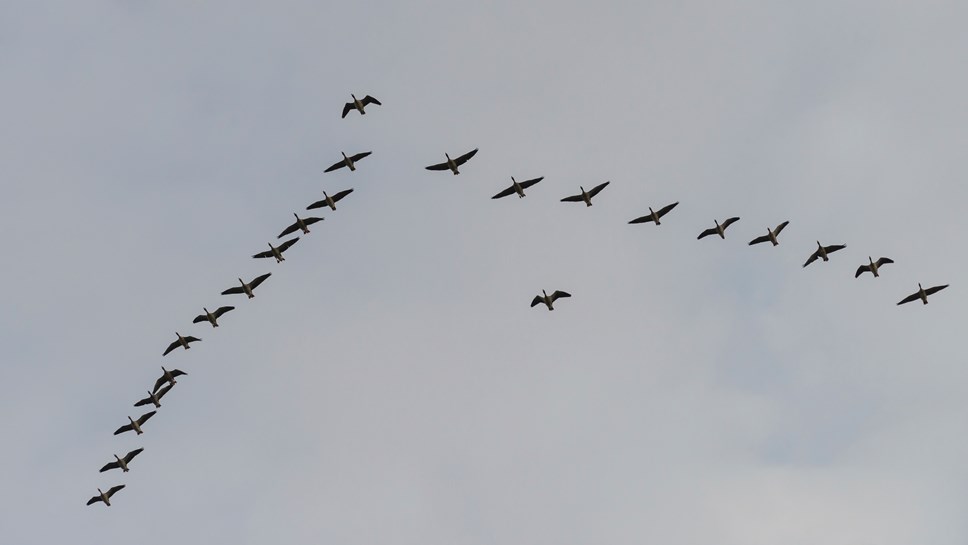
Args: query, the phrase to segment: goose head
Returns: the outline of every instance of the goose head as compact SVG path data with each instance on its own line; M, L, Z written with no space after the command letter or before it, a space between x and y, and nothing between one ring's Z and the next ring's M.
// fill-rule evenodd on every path
M651 207L649 207L650 215L655 215L655 213Z
M448 154L445 151L445 156L449 163L450 162L452 161Z
M874 265L874 263L871 256L869 256L869 261L871 265Z
M358 100L355 96L354 94L351 94L352 99L353 97L354 102L357 102Z
M346 153L341 151L341 153L344 158L344 160L349 160L346 154L344 154Z

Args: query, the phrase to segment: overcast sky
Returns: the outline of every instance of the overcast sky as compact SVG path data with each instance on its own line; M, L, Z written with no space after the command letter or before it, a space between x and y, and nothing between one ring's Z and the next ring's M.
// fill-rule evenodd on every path
M964 296L968 123L964 2L813 1L557 2L36 2L0 1L0 229L7 237L0 295L2 478L0 529L5 543L173 543L506 544L963 545L968 539L968 460ZM164 366L186 371L142 434L113 436ZM277 263L249 258L294 220L293 213L325 216ZM511 178L546 177L523 198L491 199ZM920 283L952 285L923 304L894 305ZM265 272L273 273L252 300L219 292ZM459 176L422 168L479 147ZM201 309L235 304L218 329L191 322ZM354 171L323 172L343 152L373 151ZM552 312L527 306L541 289L571 292ZM352 186L336 211L304 212L309 202ZM105 462L143 446L129 473L97 471ZM868 257L893 257L880 278L852 276ZM627 225L628 220L678 200L661 225ZM591 207L559 200L610 179ZM110 508L84 505L97 489L123 483ZM384 102L339 119L351 92ZM695 236L728 216L741 216L723 240ZM817 241L848 248L803 269ZM787 219L778 247L746 243ZM204 341L161 357L177 331Z

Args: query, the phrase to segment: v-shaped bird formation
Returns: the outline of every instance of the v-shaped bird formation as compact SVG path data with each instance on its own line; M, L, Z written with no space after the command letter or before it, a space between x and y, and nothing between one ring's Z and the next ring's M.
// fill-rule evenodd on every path
M168 369L162 366L162 374L143 398L134 403L135 408L151 404L155 409L140 415L137 419L127 416L128 423L117 428L113 435L120 435L133 430L138 437L144 433L143 427L161 407L161 401L177 383L176 378L188 374L178 369ZM425 167L432 171L451 171L454 176L460 174L459 167L463 166L480 151L476 148L454 158L445 152L446 161ZM270 277L272 273L264 273L247 282L238 277L239 285L223 290L221 295L246 295L248 299L254 298L256 289ZM490 198L499 199L515 194L520 198L526 197L525 191L544 180L543 176L519 182L512 176L510 185ZM252 255L255 259L274 258L277 264L286 261L284 255L301 237L294 237L276 245L268 243L269 249ZM628 224L654 223L658 227L666 216L678 206L680 202L674 202L655 210L650 206L646 214L631 220ZM593 199L609 186L610 181L606 181L587 191L579 185L580 193L562 198L560 202L579 202L591 208ZM323 198L308 205L307 210L326 208L335 211L337 203L352 193L353 187L330 194L324 191ZM295 221L284 229L276 238L280 239L299 230L304 236L310 233L309 226L322 221L322 217L301 217L294 213ZM114 454L115 461L109 462L100 469L101 473L120 468L123 474L128 472L132 460L144 451L143 446L130 451L122 457ZM356 171L360 161L373 153L369 151L349 155L341 151L342 159L325 169L324 174L346 167L350 171ZM555 301L573 296L569 293L558 289L549 294L543 289L532 299L530 307L543 305L553 312ZM828 262L831 254L846 248L846 244L823 245L817 240L817 247L803 264L804 268L818 260ZM213 313L203 306L204 313L194 317L193 324L206 322L213 328L219 327L219 319L228 312L235 310L235 306L219 306ZM785 220L772 228L766 227L766 233L751 240L749 246L770 242L773 247L779 245L779 235L791 222ZM380 101L367 94L362 100L351 94L352 100L344 105L341 118L354 110L364 116L367 105L383 105ZM714 234L725 241L727 228L739 221L740 217L729 217L721 222L714 220L714 226L701 231L697 240ZM895 263L890 257L879 257L876 261L868 255L868 263L857 267L856 278L869 271L874 278L879 277L882 265ZM918 300L928 305L928 296L947 288L948 284L925 288L919 283L917 292L903 298L897 306ZM189 351L191 343L200 342L201 338L176 332L176 339L169 344L161 356L166 356L180 348ZM98 488L98 494L87 500L87 505L102 502L107 506L111 506L111 498L126 486L121 484L108 488L106 492Z

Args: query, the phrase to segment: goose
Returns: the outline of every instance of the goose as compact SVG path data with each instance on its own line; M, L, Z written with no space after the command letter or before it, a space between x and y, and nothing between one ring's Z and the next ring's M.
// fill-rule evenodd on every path
M779 245L777 238L781 231L788 225L789 221L784 221L773 230L767 229L767 234L756 238L749 242L750 246L766 242L771 242L773 246Z
M114 433L115 436L128 431L135 431L138 436L143 433L141 426L149 419L156 414L156 411L151 411L144 414L136 420L135 420L128 416L129 423L118 428Z
M592 205L591 199L609 185L610 181L606 181L587 192L580 185L581 194L576 195L563 198L560 202L584 202L588 208Z
M324 199L315 202L308 206L306 210L321 208L328 205L332 210L336 211L336 202L337 202L352 192L354 192L352 188L338 192L330 197L324 190Z
M383 105L380 101L370 95L366 95L362 100L356 98L355 95L351 94L352 102L347 102L343 109L341 118L345 118L349 112L355 109L360 112L361 115L365 115L364 107L370 104Z
M214 327L220 327L216 320L224 314L235 309L235 306L223 306L210 313L207 309L203 307L204 313L199 315L194 318L193 323L199 323L207 321Z
M163 356L168 354L175 349L180 346L187 350L190 348L189 343L198 341L202 340L193 336L182 337L177 331L176 333L177 339L169 345L167 349L164 351Z
M823 260L824 262L829 261L828 254L842 249L846 248L846 244L825 246L821 245L819 241L817 241L818 248L807 260L803 265L804 268L819 258Z
M521 198L525 197L525 194L523 190L532 186L543 180L543 177L528 180L518 183L512 175L512 185L506 189L493 196L492 199L497 199L505 197L515 193Z
M919 282L919 290L913 294L906 297L896 304L901 305L912 301L920 299L924 305L928 304L927 296L949 287L949 285L944 285L936 286L926 289L923 288Z
M726 228L740 219L739 217L730 217L721 224L715 220L715 227L704 230L697 238L698 240L710 235L718 234L723 239L725 239L725 232Z
M123 458L119 457L115 454L114 456L117 461L108 463L101 468L98 472L104 472L113 469L120 468L124 472L128 472L129 470L128 464L132 461L132 459L143 451L143 448L138 448L126 454Z
M177 383L175 377L188 375L187 373L177 369L174 369L170 371L162 366L163 375L155 382L152 392L157 393L162 386L166 383L168 383L170 387Z
M881 257L875 262L869 255L869 265L863 265L858 268L855 274L855 279L865 272L871 272L875 278L879 276L879 269L883 264L895 263L892 259L885 257Z
M478 152L478 148L477 148L460 156L452 160L445 152L446 161L445 162L425 167L428 170L440 171L445 170L451 170L455 176L460 173L458 167L466 162Z
M275 257L277 264L285 260L282 254L299 240L299 237L297 237L286 241L276 247L269 243L270 250L258 253L251 256L254 258L264 258Z
M310 233L308 226L323 220L325 219L321 217L314 217L300 218L298 214L294 213L296 220L295 222L283 230L277 237L278 240L285 236L293 233L298 230L301 230L305 235Z
M347 156L344 151L340 153L343 155L343 160L337 162L323 171L327 173L347 166L351 172L356 170L356 162L370 155L373 152L362 152L351 156Z
M246 284L241 278L238 279L242 286L233 287L221 292L222 295L243 294L243 293L247 295L249 299L254 298L254 289L267 279L272 273L267 273L253 279L250 283Z
M165 386L154 392L148 391L148 397L145 398L138 401L134 404L135 408L149 404L153 404L157 408L161 408L160 400L170 391L173 386L173 382ZM164 378L160 379L164 384Z
M95 496L88 500L87 505L91 505L98 502L104 502L106 506L110 506L110 498L116 493L126 486L122 484L123 485L118 485L111 488L106 492L102 492L100 488L97 489L99 494Z
M572 296L568 293L563 291L557 290L550 295L547 294L545 290L542 290L542 294L535 296L531 303L532 308L537 305L542 303L546 305L549 311L554 310L553 304L556 299L570 297Z
M649 222L653 222L657 225L661 225L660 219L679 204L677 201L664 207L655 212L650 206L649 209L649 214L632 220L627 223L632 224L637 224Z

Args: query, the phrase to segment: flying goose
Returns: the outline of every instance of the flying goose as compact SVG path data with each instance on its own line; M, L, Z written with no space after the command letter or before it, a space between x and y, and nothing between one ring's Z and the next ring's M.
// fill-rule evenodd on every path
M174 369L170 371L162 366L163 374L155 383L152 392L157 393L162 386L167 383L171 386L177 383L175 377L188 375L187 373L177 369ZM162 396L158 395L159 399Z
M355 95L351 94L352 102L347 102L343 109L341 118L345 118L349 112L355 109L360 112L361 115L365 115L364 107L370 104L383 105L380 101L370 95L366 95L362 100L356 98Z
M153 404L157 408L161 408L160 399L170 391L173 386L173 382L172 382L156 391L156 392L148 391L148 397L140 400L134 404L135 408L149 404ZM166 379L159 379L164 383Z
M657 225L661 225L660 219L679 204L677 201L664 207L655 212L650 206L649 209L649 214L632 220L627 223L632 224L637 224L649 222L653 222Z
M348 157L345 152L341 152L344 158L323 171L327 173L347 166L351 172L356 170L356 162L370 155L373 152L362 152Z
M136 456L144 450L143 448L138 448L126 454L123 458L119 457L115 454L114 456L117 461L108 463L101 468L98 472L104 472L113 469L120 468L124 473L129 471L128 465L132 460Z
M233 287L221 292L222 295L243 294L243 293L247 295L249 299L254 298L254 289L267 279L272 273L267 273L253 279L250 283L246 284L241 278L238 279L242 286Z
M900 305L920 299L925 305L928 304L927 296L949 287L949 285L944 285L936 286L926 289L923 288L919 282L919 290L913 294L906 297L896 304Z
M264 258L275 257L277 264L285 260L282 254L299 240L299 236L286 241L276 247L269 243L270 250L258 253L252 256L254 258Z
M858 268L855 274L855 279L865 272L871 272L874 277L879 277L879 269L883 264L895 263L892 259L885 257L881 257L875 262L869 255L869 265L863 265Z
M87 505L91 505L97 502L104 502L106 506L110 506L110 498L117 492L126 487L122 483L122 485L118 485L111 488L106 492L102 492L100 488L97 489L99 494L95 496L88 500Z
M141 426L154 415L157 411L151 411L144 414L137 420L133 420L129 415L128 417L129 423L118 428L114 433L115 436L128 431L135 431L138 436L143 433Z
M466 162L478 152L478 148L477 148L460 156L452 160L445 152L446 161L445 162L425 167L428 170L440 171L445 170L451 170L455 176L459 174L458 167Z
M721 224L715 219L715 227L704 230L697 238L698 240L710 235L718 234L723 239L725 239L725 232L726 228L740 219L739 217L730 217Z
M177 339L171 343L165 351L164 350L163 356L168 354L175 349L180 346L187 350L190 348L189 343L198 341L202 340L193 336L189 336L185 337L181 336L177 331L176 333Z
M818 248L807 260L803 265L804 268L819 258L825 262L829 260L828 255L830 253L846 248L846 244L840 245L835 245L825 246L821 245L819 241L817 241Z
M772 230L768 229L767 234L756 238L749 242L750 246L766 242L771 242L773 246L779 245L777 238L781 231L788 225L789 221L785 221L778 225Z
M592 205L591 199L606 187L611 181L607 181L586 192L580 185L581 194L576 195L563 198L560 202L584 202L588 208Z
M550 295L547 294L545 290L542 290L542 294L535 296L531 303L532 308L537 305L542 303L546 305L549 311L554 310L553 304L556 299L570 297L572 296L568 293L563 291L557 290Z
M308 226L323 220L325 219L321 217L314 217L300 218L295 212L294 215L297 220L278 235L277 240L300 229L305 235L310 233Z
M493 196L492 199L497 199L505 197L515 193L521 198L525 197L525 194L523 190L532 186L543 180L543 177L528 180L518 183L512 175L512 185L506 189Z
M193 323L199 323L207 321L214 327L219 327L217 320L220 316L236 308L232 306L223 306L210 313L206 308L202 307L205 313L201 314L194 318Z
M354 192L352 188L338 192L330 197L324 190L324 199L315 202L308 206L306 210L321 208L328 205L332 210L336 210L336 202L337 202L352 192Z

